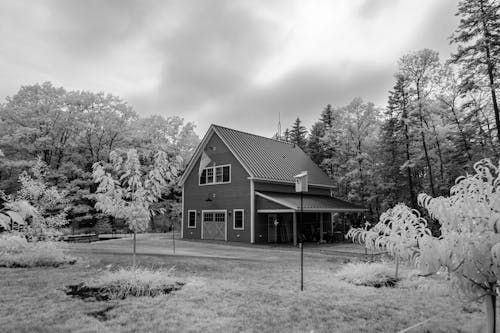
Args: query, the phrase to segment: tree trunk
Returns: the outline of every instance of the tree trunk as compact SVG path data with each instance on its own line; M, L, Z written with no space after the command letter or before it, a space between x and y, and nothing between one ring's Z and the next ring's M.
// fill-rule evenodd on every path
M417 83L417 95L419 112L420 124L420 130L423 148L424 150L425 158L428 170L430 186L432 196L434 197L436 196L434 188L434 183L433 179L432 168L425 138L424 129L424 120L422 110L422 104L419 85Z
M397 254L395 257L396 266L395 275L395 279L398 279L399 265L399 258Z
M407 175L409 188L410 196L410 200L412 208L416 209L417 207L417 201L414 194L413 184L411 172L411 168L407 166ZM405 120L405 129L406 149L406 154L407 162L409 163L411 157L410 154L410 140L408 132L408 126Z
M455 110L455 107L451 107L451 110L453 114L455 122L459 131L460 135L464 145L465 151L467 155L468 161L470 162L472 161L472 157L471 157L469 144L466 137L463 129L458 118L457 114Z
M495 69L493 64L493 60L491 59L490 48L491 38L492 38L485 21L485 15L483 4L481 1L481 9L483 30L483 34L485 38L486 42L485 48L487 67L490 88L493 105L496 126L497 132L498 143L500 146L500 113L496 95L494 76Z
M487 320L486 331L488 333L496 333L496 302L495 283L490 283L490 291L492 293L485 296L486 318Z
M135 270L136 264L136 233L134 230L133 235L133 267Z

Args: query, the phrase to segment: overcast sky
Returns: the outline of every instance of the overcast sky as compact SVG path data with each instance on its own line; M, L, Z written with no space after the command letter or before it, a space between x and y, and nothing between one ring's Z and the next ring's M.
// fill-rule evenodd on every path
M197 124L197 132L201 137L212 122L270 137L276 131L279 111L283 128L289 126L299 116L308 128L317 120L323 107L329 103L335 106L345 105L357 95L382 107L386 106L387 92L393 87L398 58L408 52L428 48L439 51L442 59L447 59L452 49L447 38L457 26L456 0L332 0L270 1L266 0L188 1L63 0L57 1L35 0L0 0L0 99L16 94L21 85L50 81L69 90L103 91L115 94L129 102L140 115L159 114L166 116L178 115Z

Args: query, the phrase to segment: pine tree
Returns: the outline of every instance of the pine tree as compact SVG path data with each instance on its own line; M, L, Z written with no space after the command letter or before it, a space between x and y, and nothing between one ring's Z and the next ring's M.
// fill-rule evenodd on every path
M307 142L306 137L307 132L306 128L302 125L301 126L301 121L297 116L297 118L293 125L292 124L292 128L290 131L290 142L294 143L304 150Z
M325 153L321 139L325 134L325 124L321 122L317 122L312 126L309 137L307 142L306 151L310 157L315 163L319 165L325 157Z
M452 61L466 65L467 80L469 88L478 87L477 74L480 73L487 77L487 83L491 97L495 119L498 144L500 144L500 113L496 91L498 84L498 72L500 69L500 32L500 2L497 0L463 0L459 2L457 15L461 18L460 23L458 27L451 37L451 42L459 44L457 53L453 54Z
M400 170L404 170L406 174L406 186L396 195L406 197L406 192L410 203L413 208L417 206L413 172L415 164L412 158L411 146L412 140L412 135L410 131L409 106L409 84L407 78L401 75L396 75L396 83L392 91L389 92L387 112L388 117L382 126L382 141L386 151L390 151L391 159L384 161L384 167L387 177L393 181L396 189L400 183Z
M290 130L287 128L286 128L283 135L283 140L286 142L290 142Z
M331 128L334 120L333 112L332 107L330 104L327 104L323 111L322 111L320 120L324 125L325 128Z

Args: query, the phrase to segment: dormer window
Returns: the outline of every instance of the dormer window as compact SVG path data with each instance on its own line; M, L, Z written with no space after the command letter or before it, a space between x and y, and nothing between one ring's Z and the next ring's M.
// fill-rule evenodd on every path
M199 184L202 185L215 184L219 184L230 183L231 178L230 175L231 165L223 165L219 166L208 167L203 170L200 179Z

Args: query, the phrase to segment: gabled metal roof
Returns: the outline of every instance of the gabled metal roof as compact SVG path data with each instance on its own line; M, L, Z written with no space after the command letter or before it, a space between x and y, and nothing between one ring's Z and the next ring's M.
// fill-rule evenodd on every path
M350 203L336 198L326 196L303 194L303 210L306 212L363 212L368 210L361 206ZM299 194L295 193L264 192L257 192L256 190L255 194L265 199L280 205L285 209L289 209L296 212L301 210ZM259 207L257 207L257 211L259 212Z
M293 176L303 171L308 171L309 183L313 185L333 186L332 180L303 152L301 148L294 144L235 130L221 126L213 125L215 131L234 153L240 161L247 169L253 178L257 179L281 182L295 183Z
M243 167L253 179L267 181L282 183L294 183L293 176L303 171L308 171L309 183L311 185L333 187L333 182L302 150L302 149L294 144L236 130L221 126L215 125L211 125L190 161L183 176L181 178L180 183L183 184L186 178L191 171L208 141L214 133L219 136Z

